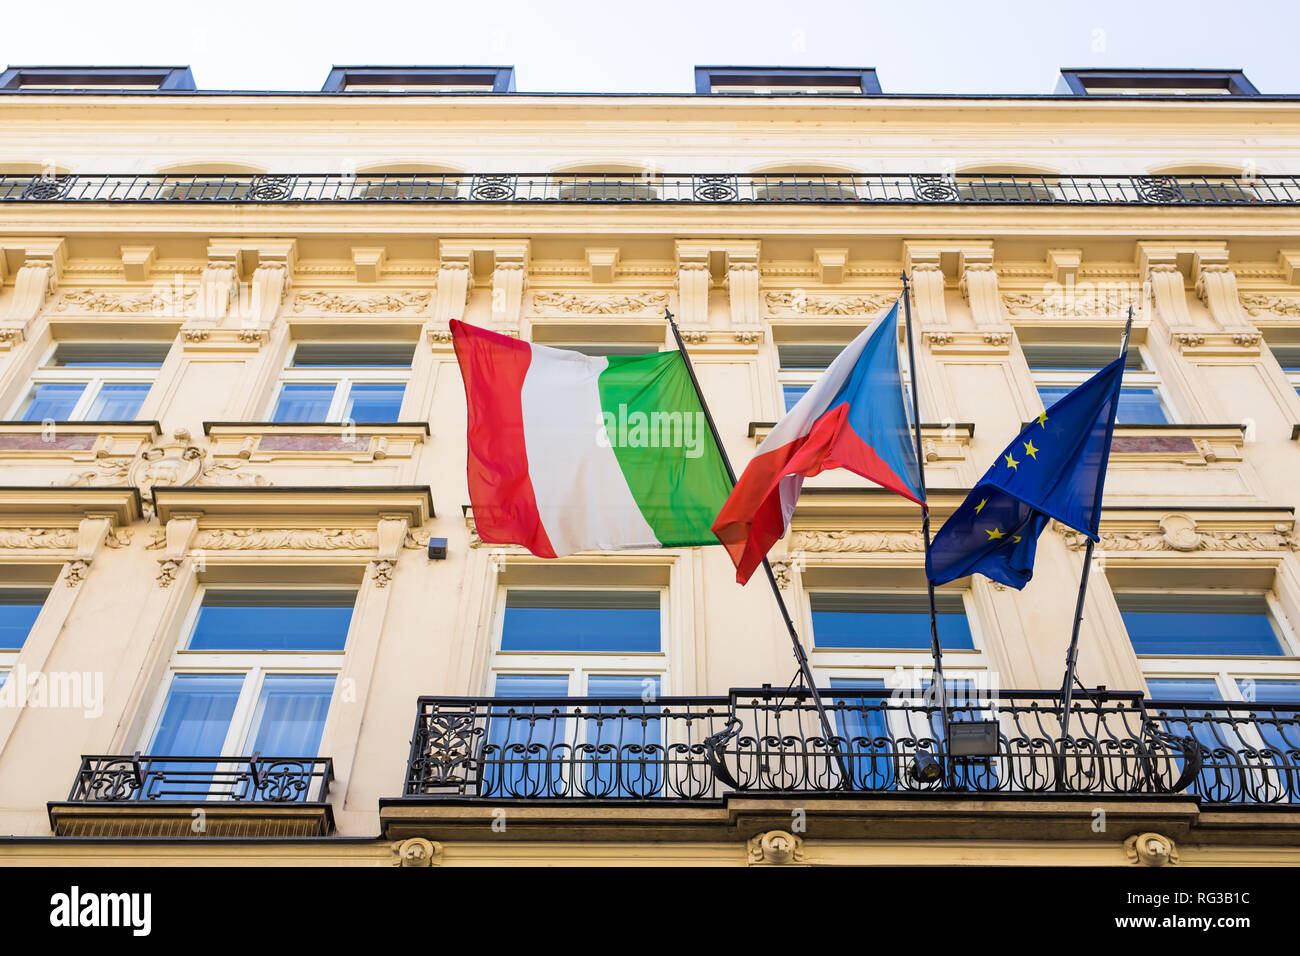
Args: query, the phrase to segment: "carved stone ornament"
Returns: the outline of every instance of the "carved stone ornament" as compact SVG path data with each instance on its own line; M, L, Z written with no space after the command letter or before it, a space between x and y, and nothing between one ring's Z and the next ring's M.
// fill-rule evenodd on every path
M770 830L750 838L747 845L749 865L783 865L803 862L803 839L783 830Z
M56 311L67 311L72 308L91 313L117 313L175 315L183 315L192 312L199 287L195 284L186 286L160 285L148 291L130 292L80 290L65 292L56 306Z
M396 314L406 312L417 312L427 309L432 300L433 294L431 290L360 293L306 291L298 293L294 300L293 311L300 313L308 309L327 313L348 314Z
M753 345L760 344L763 340L763 333L761 330L751 331L742 330L734 332L734 339L738 344L749 345Z
M682 340L688 344L705 344L708 340L708 332L704 330L679 330Z
M0 529L0 548L7 549L67 549L75 547L77 543L77 533L75 529L58 529L23 528L19 529Z
M419 837L413 837L405 840L394 842L391 846L393 856L391 865L403 867L430 867L442 864L443 848L442 844Z
M771 566L775 579L780 590L787 591L791 589L792 585L792 563L788 561L772 561Z
M242 528L238 529L213 529L198 531L191 545L191 550L374 550L378 545L378 531L359 529L276 529ZM160 529L146 547L150 550L161 550L166 544L165 531Z
M170 437L152 445L135 458L109 457L97 460L91 469L69 474L62 482L51 482L52 485L81 487L90 486L134 486L139 488L144 504L145 517L152 517L153 508L150 493L153 487L178 487L196 485L223 485L266 486L272 484L264 476L243 469L243 462L215 462L207 451L192 443L190 431L178 427Z
M1170 551L1186 552L1203 551L1283 551L1300 550L1300 545L1288 525L1280 524L1267 531L1205 531L1198 529L1196 521L1186 514L1169 514L1161 518L1156 529L1145 531L1102 531L1097 547L1104 551L1143 551L1147 552ZM1054 521L1052 526L1064 535L1066 546L1077 550L1086 546L1087 537Z
M65 580L66 585L70 588L78 587L84 580L89 567L89 560L78 559L68 562Z
M1130 864L1156 867L1180 862L1175 843L1171 838L1154 832L1148 832L1128 837L1124 844L1126 855Z
M1300 317L1300 297L1285 297L1256 294L1241 294L1240 301L1247 313L1253 316L1269 313L1277 315Z
M159 572L156 580L159 586L165 588L169 587L174 581L177 573L180 567L181 562L173 559L164 559L159 562Z
M952 344L954 340L954 333L946 331L929 331L925 333L926 340L933 346L947 346Z
M1116 287L1103 285L1094 286L1083 283L1073 287L1063 287L1056 292L1040 295L1021 293L1007 293L1002 296L1003 303L1011 313L1028 313L1050 317L1082 317L1125 313L1130 305L1137 305L1138 296L1127 286Z
M875 315L892 305L896 300L896 296L887 294L848 295L840 296L808 295L796 290L791 292L769 291L764 293L764 299L769 312L816 315Z
M667 292L589 294L552 292L536 292L532 300L532 311L537 312L559 312L571 314L634 314L659 312L668 306L669 297Z
M370 563L373 574L374 583L377 588L386 588L391 582L395 568L396 562L389 560L375 560Z
M883 552L922 552L925 546L920 531L879 532L863 531L836 531L802 530L792 533L789 546L790 551L856 553Z

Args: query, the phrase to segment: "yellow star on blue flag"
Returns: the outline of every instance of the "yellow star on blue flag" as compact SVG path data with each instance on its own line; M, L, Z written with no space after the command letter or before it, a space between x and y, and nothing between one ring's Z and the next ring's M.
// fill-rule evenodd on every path
M938 585L977 572L1019 590L1031 579L1038 536L1051 518L1096 540L1102 494L1125 358L1121 356L1044 412L1013 440L934 537L926 562L928 578ZM1045 423L1050 419L1054 427L1047 430Z

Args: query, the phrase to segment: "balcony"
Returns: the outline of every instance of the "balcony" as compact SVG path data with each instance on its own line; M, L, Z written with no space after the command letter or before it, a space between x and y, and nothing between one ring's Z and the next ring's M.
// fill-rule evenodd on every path
M1015 691L950 702L953 748L945 747L940 707L920 698L894 698L889 691L849 689L822 691L843 761L842 768L827 744L806 691L736 690L728 697L664 698L653 703L613 699L420 698L404 793L407 798L690 800L718 800L729 792L807 792L1089 795L1187 794L1202 804L1300 806L1300 714L1293 704L1146 701L1138 692L1105 692L1073 701L1068 738L1060 737L1060 698L1053 692ZM971 755L965 726L994 724L991 750ZM929 782L917 778L916 767L923 754L938 761L942 776Z
M436 174L420 173L359 176L339 174L269 174L207 175L0 175L0 202L241 204L318 203L630 203L887 205L1182 206L1300 206L1300 176L1091 176L879 174L660 174L619 173L583 175L531 173Z
M67 801L48 804L52 829L59 836L322 836L333 830L332 810L327 800L334 769L330 758L201 756L187 757L141 755L85 755ZM194 829L196 819L202 817L202 831Z

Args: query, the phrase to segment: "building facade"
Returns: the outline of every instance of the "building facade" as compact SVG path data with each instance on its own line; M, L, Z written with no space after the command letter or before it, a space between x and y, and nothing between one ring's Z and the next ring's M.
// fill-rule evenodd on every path
M695 95L518 94L509 68L336 68L318 94L201 92L185 68L13 68L0 75L0 836L0 860L33 863L605 864L1098 863L1119 865L1300 863L1300 394L1300 98L1260 95L1239 72L1066 71L1058 96L924 97L882 93L872 71L699 68ZM830 711L840 753L832 755L796 673L787 633L762 577L742 589L722 548L583 554L551 562L478 539L466 489L465 401L448 325L458 318L526 340L606 355L674 348L663 313L674 312L729 455L738 467L838 350L899 297L903 272L911 282L923 454L935 521L949 514L1021 426L1116 355L1129 308L1134 329L1080 639L1079 689L1063 730L1061 680L1086 542L1061 526L1043 533L1032 583L1020 593L974 576L937 593L951 728L934 707L919 509L839 470L810 480L772 564Z

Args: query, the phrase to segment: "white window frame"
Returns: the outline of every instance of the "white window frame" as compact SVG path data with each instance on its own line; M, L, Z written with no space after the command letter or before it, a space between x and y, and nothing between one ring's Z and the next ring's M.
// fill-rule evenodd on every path
M1144 347L1135 344L1129 347L1138 351L1143 366L1141 370L1125 368L1121 388L1154 388L1170 425L1182 422L1175 406L1171 401L1169 394ZM1029 366L1037 397L1039 387L1057 387L1076 388L1096 374L1096 370L1037 370ZM1065 348L1074 343L1049 343Z
M1300 681L1300 641L1290 624L1275 593L1258 589L1214 589L1215 594L1263 596L1273 623L1279 632L1285 655L1271 657L1244 655L1168 656L1136 654L1144 679L1164 680L1213 679L1216 683L1222 700L1226 702L1244 701L1235 682L1243 679ZM1164 593L1176 598L1177 594L1205 594L1207 589L1162 589ZM1117 596L1126 593L1148 594L1153 592L1140 588L1122 588L1114 590Z
M45 609L44 605L49 599L50 588L45 588L46 594L45 602L42 602L42 608L24 640L24 646L16 649L8 649L0 648L0 675L8 675L16 665L25 645L26 639L30 637L31 631L35 630L40 621L40 614L44 613ZM6 584L0 586L0 591L7 590L39 590L43 585ZM4 683L0 683L1 688Z
M340 424L347 421L343 413L347 407L352 387L358 385L399 383L408 387L412 371L411 365L403 366L305 367L297 368L293 366L298 348L303 344L316 344L345 345L350 343L320 343L306 341L294 343L286 358L265 416L266 421L272 421L285 385L292 384L334 385L334 394L322 424ZM408 396L404 388L403 405ZM295 424L312 424L310 421Z
M345 588L301 587L288 588L271 585L241 585L209 588L200 584L188 610L180 637L170 659L166 677L156 695L143 729L138 748L142 753L153 755L152 748L176 675L204 674L208 675L243 674L243 682L220 753L209 756L236 757L252 757L247 751L265 678L271 675L334 676L335 692L356 619L355 608L343 650L284 653L271 651L193 651L185 649L195 630L207 590L248 592L257 591L339 591ZM269 756L316 757L320 754L278 754Z
M567 677L568 697L586 697L590 677L621 676L657 677L659 681L658 697L671 696L668 644L668 588L664 586L536 586L500 585L498 590L494 620L493 655L488 670L487 696L495 696L496 678L502 675L513 675ZM502 650L507 591L555 591L614 592L641 591L659 594L660 648L658 652L626 654L620 652L518 651Z
M65 420L70 421L87 421L86 417L106 384L124 384L147 383L151 391L160 369L156 367L133 368L80 366L76 367L62 367L50 365L60 344L54 343L46 352L40 366L33 372L25 389L11 410L10 419L18 419L32 399L38 386L46 384L83 384L84 388L79 399ZM141 403L147 402L149 396L147 392ZM140 342L141 345L158 343Z
M886 690L898 686L901 679L906 686L912 684L913 668L927 673L932 668L933 656L929 647L921 649L865 649L819 648L816 643L812 617L812 596L815 592L876 594L891 593L925 594L922 588L878 588L815 587L806 589L803 603L806 639L815 678L819 687L829 687L832 679L884 679ZM972 638L973 650L943 648L942 660L946 680L976 680L982 689L988 689L992 674L985 651L986 643L980 626L973 595L969 587L958 591Z

